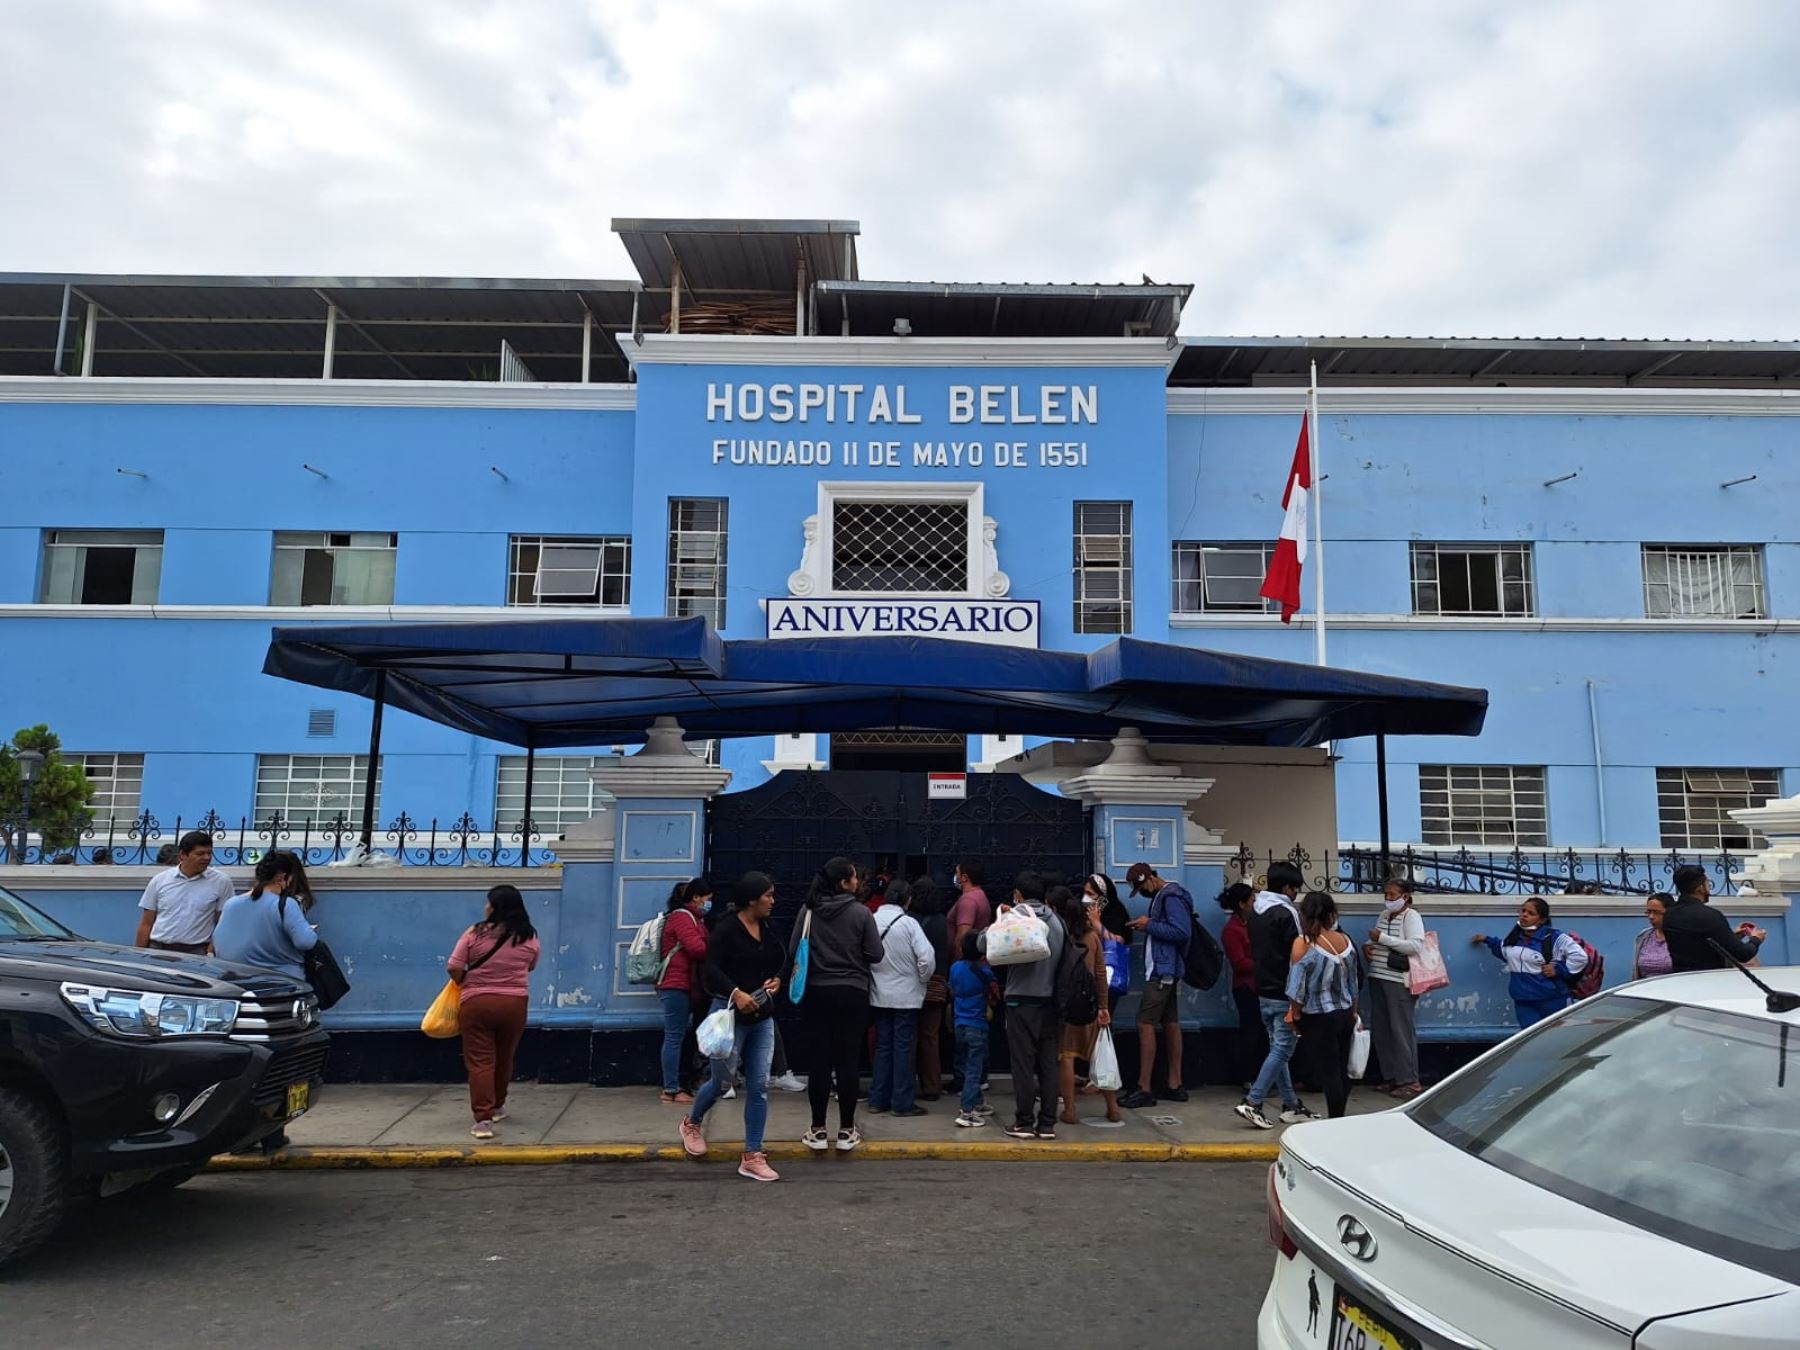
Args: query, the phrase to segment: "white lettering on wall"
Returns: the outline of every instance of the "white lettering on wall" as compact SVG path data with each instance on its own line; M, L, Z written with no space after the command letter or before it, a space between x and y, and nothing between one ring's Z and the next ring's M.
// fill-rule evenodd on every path
M860 419L872 424L918 424L925 419L911 408L906 385L818 384L708 382L706 397L707 422L799 421L856 422ZM978 386L952 385L947 392L946 415L952 424L1034 425L1098 424L1098 386L1049 384L1033 386L986 384Z

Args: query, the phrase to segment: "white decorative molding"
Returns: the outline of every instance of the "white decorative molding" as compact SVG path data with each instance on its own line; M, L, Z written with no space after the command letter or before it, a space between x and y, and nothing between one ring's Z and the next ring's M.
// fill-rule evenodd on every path
M616 854L617 811L609 805L588 819L567 829L561 839L555 842L553 850L563 864L605 863L614 861Z
M620 345L634 368L645 364L680 364L823 367L1171 367L1181 349L1164 338L1042 338L878 337L645 334L641 345L628 339Z
M884 599L884 593L836 590L833 579L835 505L841 502L910 503L964 503L967 519L965 553L968 568L965 589L904 598L995 600L1008 597L1011 579L999 567L996 542L998 527L993 518L985 515L985 485L981 482L873 482L837 480L817 484L817 509L802 524L802 551L799 567L788 576L789 596L795 598Z
M1601 387L1326 387L1319 390L1319 416L1349 415L1772 416L1800 416L1800 389L1773 389ZM1305 407L1307 392L1304 386L1217 388L1180 388L1167 390L1167 408L1170 416L1217 415L1299 415Z
M773 758L761 761L763 768L772 775L787 770L823 770L828 766L817 758L817 736L813 733L794 733L773 737Z
M1113 750L1106 760L1084 773L1064 779L1056 786L1063 795L1076 798L1089 805L1164 805L1190 807L1215 785L1215 778L1187 777L1178 765L1157 763L1150 758L1148 740L1134 727L1123 727L1112 742Z
M308 876L314 890L322 895L343 892L485 891L504 881L527 891L557 890L564 882L559 866L512 867L472 866L431 867L392 865L351 868L309 867ZM102 865L63 865L0 866L0 885L22 892L139 891L165 867L138 864ZM252 866L228 866L221 868L245 889L254 878ZM563 862L561 842L545 840L545 846L558 854Z
M631 384L506 383L482 381L262 380L192 378L0 376L0 402L37 403L278 405L615 411L636 411L636 387Z
M724 790L733 776L731 771L709 765L686 746L682 729L674 717L660 716L655 719L643 747L633 755L601 757L588 772L594 783L618 799L665 798L712 798Z
M1239 855L1237 846L1224 843L1219 832L1200 828L1202 833L1196 834L1196 828L1190 817L1187 830L1184 834L1184 864L1189 867L1202 866L1214 866L1225 867L1237 859Z
M164 604L138 605L18 604L0 604L0 618L255 621L261 623L340 623L364 620L414 622L509 620L532 623L548 619L631 617L628 606L494 606L490 605L276 606Z
M1768 840L1768 847L1746 857L1744 869L1736 877L1758 895L1800 896L1800 794L1786 798L1771 801L1759 807L1731 810L1728 814L1739 823Z
M1515 618L1393 614L1358 614L1327 612L1327 623L1330 628L1391 631L1399 630L1527 633L1531 632L1732 633L1749 636L1800 632L1800 618L1769 618L1752 620L1627 617L1529 617ZM1168 620L1171 630L1280 630L1280 617L1272 614L1204 614L1170 613Z
M983 734L979 738L976 762L969 764L971 772L994 772L1006 761L1024 752L1024 737L1020 735L996 735Z
M997 556L997 523L992 517L981 516L981 573L980 588L985 597L997 599L1006 597L1010 590L1010 577L1000 569Z
M802 524L803 544L800 565L788 578L789 594L794 597L811 597L817 593L821 582L821 569L818 537L820 516L816 513L805 518Z

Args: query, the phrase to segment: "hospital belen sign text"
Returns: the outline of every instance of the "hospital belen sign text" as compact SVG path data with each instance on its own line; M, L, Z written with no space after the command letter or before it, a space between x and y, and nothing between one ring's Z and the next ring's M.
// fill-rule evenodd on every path
M1023 439L987 434L980 438L958 439L883 434L888 430L920 425L925 420L907 387L901 384L708 382L705 420L779 432L773 435L713 438L710 450L713 465L810 468L918 469L923 468L982 469L1085 467L1090 463L1088 442L1069 433ZM1035 384L949 385L943 419L953 426L1059 428L1098 425L1100 392L1095 384ZM841 425L867 433L850 437L830 434ZM797 426L806 434L782 434Z

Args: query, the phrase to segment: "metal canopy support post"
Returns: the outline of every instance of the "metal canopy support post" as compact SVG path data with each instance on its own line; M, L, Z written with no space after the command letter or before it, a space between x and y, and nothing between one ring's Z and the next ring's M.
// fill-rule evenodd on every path
M377 670L376 676L368 760L366 771L361 833L361 842L365 857L372 851L379 766L380 746L387 674L386 670Z
M583 304L583 321L580 383L587 384L591 382L591 367L593 324L593 313Z
M795 304L795 330L797 336L805 336L807 331L805 308L806 290L806 262L804 250L800 250L797 258Z
M670 333L680 334L681 299L681 292L683 284L683 265L678 253L674 258L672 273L670 323Z
M327 301L327 310L321 378L329 381L333 377L338 309L335 303Z
M1375 737L1379 820L1379 879L1385 882L1389 875L1390 835L1386 741L1385 732L1378 732Z
M66 283L63 287L61 307L57 332L56 350L53 371L57 375L63 375L63 355L65 347L66 331L72 295L72 287Z
M86 307L83 335L83 343L80 373L82 377L92 376L94 362L97 333L98 307L91 299Z
M519 866L523 867L528 865L532 827L532 801L534 785L535 759L535 747L528 744L526 748L524 803L520 828L521 844Z

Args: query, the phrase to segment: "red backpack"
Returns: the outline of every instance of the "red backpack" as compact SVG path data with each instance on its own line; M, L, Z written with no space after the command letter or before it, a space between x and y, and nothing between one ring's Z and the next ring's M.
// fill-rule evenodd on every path
M1570 932L1566 935L1582 950L1587 959L1585 967L1568 981L1571 997L1577 1001L1585 999L1599 992L1604 984L1604 959L1595 947L1577 934ZM1543 955L1547 966L1553 959L1554 936L1546 940Z

